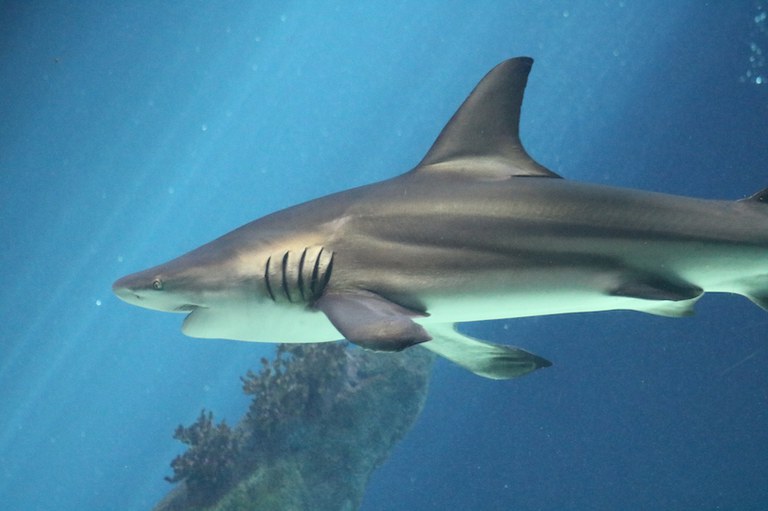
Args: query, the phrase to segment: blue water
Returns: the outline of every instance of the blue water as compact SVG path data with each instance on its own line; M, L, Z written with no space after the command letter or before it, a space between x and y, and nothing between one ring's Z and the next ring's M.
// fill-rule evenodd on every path
M169 462L182 447L170 437L178 423L192 423L203 406L234 422L247 408L238 378L273 346L183 338L178 317L129 307L110 294L110 283L120 275L167 260L254 218L316 196L393 176L414 166L470 89L493 65L510 56L529 55L536 59L523 108L522 137L536 159L567 178L704 197L738 199L768 185L768 86L760 81L760 51L768 51L759 2L644 1L390 2L70 2L0 1L0 333L0 501L5 510L137 510L150 508L168 489ZM516 381L488 382L447 364L438 364L423 417L372 479L362 510L768 509L768 314L738 296L706 296L699 304L697 317L673 320L634 313L605 313L526 319L467 326L466 330L523 346L555 362L553 367Z

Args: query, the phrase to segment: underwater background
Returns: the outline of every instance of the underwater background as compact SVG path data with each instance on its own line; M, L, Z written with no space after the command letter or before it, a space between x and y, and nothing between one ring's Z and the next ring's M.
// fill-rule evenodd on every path
M119 276L168 260L257 217L311 198L400 174L418 162L451 115L482 76L501 60L524 54L535 58L523 108L521 136L533 157L565 178L708 198L740 199L768 185L768 1L601 1L247 2L59 1L0 1L0 457L0 501L4 510L148 510L169 491L170 462L184 447L171 437L177 425L191 423L205 407L234 424L249 406L239 378L276 350L274 345L184 338L179 329L182 317L129 307L111 294L110 285ZM424 411L410 432L372 477L361 510L768 509L768 314L739 296L706 295L692 318L670 319L623 311L466 324L465 331L523 347L554 362L554 366L516 381L487 381L442 361L436 364Z

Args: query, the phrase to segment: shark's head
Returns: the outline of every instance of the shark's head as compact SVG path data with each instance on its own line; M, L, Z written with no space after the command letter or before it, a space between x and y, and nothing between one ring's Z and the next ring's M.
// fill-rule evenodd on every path
M197 305L190 303L184 304L174 296L166 290L166 279L160 266L122 277L113 283L112 289L116 296L130 304L150 309L171 312L182 312L186 310L191 310Z
M198 268L184 264L179 264L178 259L158 266L122 277L113 284L112 288L114 293L121 299L130 304L149 309L167 312L190 312L202 307L208 307L213 293L218 286L209 278L199 278L204 276Z
M160 265L122 277L112 285L113 292L121 299L133 305L160 311L187 313L203 308L208 308L216 306L224 301L240 298L239 294L244 293L246 286L252 300L267 299L267 293L258 291L264 288L257 280L263 280L263 272L259 267L267 257L257 253L249 253L246 257L227 249L225 244L214 242Z
M333 252L320 246L303 246L308 239L279 239L269 236L246 243L240 243L241 233L230 234L163 264L121 278L112 285L113 292L125 302L148 309L188 314L181 329L185 334L194 337L207 337L285 342L297 338L308 338L310 333L325 329L324 338L338 338L336 331L317 320L323 315L315 315L311 325L293 315L307 311L323 292L330 278L333 264Z

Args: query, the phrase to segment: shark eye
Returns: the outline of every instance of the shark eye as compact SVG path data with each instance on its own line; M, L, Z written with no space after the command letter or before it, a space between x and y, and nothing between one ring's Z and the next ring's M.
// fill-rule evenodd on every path
M163 283L161 279L157 278L153 281L152 285L153 289L158 290L162 290L163 288Z

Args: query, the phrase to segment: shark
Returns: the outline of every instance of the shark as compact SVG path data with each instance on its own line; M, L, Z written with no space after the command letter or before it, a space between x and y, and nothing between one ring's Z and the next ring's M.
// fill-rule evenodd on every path
M740 294L768 311L768 188L738 201L692 198L567 180L533 160L520 141L519 124L524 92L534 60L520 56L498 64L479 83L448 122L422 160L408 172L380 182L343 191L284 209L246 224L169 262L121 278L112 285L115 295L130 304L154 310L186 314L181 331L188 336L261 342L300 343L346 340L369 350L398 351L419 345L485 378L512 379L551 365L547 359L506 343L494 343L461 333L455 326L465 322L595 311L629 310L671 317L689 316L705 291Z

